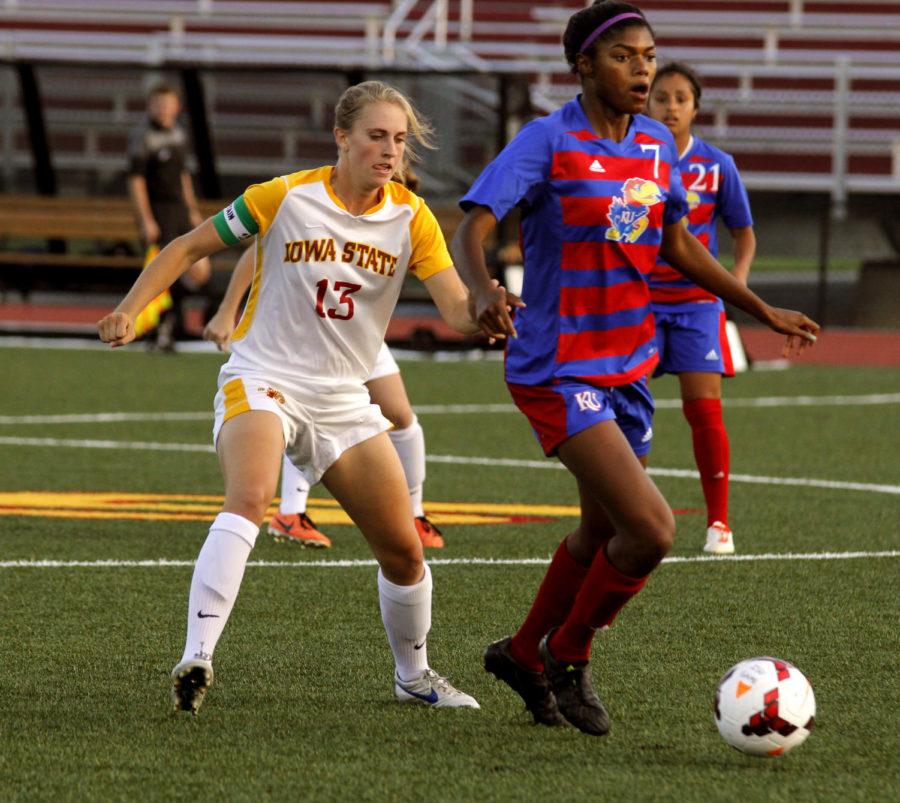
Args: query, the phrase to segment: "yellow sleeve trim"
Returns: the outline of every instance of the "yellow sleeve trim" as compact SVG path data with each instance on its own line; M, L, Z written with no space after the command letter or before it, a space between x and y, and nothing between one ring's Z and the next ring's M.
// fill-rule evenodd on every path
M299 171L285 176L284 179L286 181L288 190L302 184L312 183L321 181L328 185L333 167L329 165L317 168Z
M261 237L257 236L256 241L256 249L254 271L248 299L240 320L232 336L232 341L242 339L247 333L253 321L256 312L262 279L263 263L263 257Z
M300 184L311 183L324 180L327 186L327 178L330 174L331 166L301 171L283 176L279 176L262 183L252 185L246 189L243 195L244 202L259 226L259 235L264 236L275 217L280 206L290 189Z
M412 195L419 202L410 224L410 234L412 246L412 252L409 264L409 271L423 281L437 273L452 267L452 260L439 225L433 213L421 199Z
M283 177L277 177L260 184L254 184L247 188L243 195L244 203L259 226L259 237L264 237L276 215L279 208L287 193L287 188Z

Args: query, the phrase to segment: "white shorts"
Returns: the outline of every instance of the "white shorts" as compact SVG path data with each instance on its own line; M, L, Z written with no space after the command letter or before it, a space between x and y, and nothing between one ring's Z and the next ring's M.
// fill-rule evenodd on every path
M324 395L311 393L301 396L263 378L246 374L235 374L222 370L219 376L219 389L215 397L215 419L212 441L215 445L222 426L227 420L249 410L265 410L276 414L281 419L285 445L285 454L311 485L318 483L325 471L349 448L391 428L391 422L383 416L378 406L371 403L366 388L361 385L358 392L348 392Z
M386 343L383 342L376 359L376 362L370 375L366 381L370 381L379 379L389 375L399 374L400 370Z

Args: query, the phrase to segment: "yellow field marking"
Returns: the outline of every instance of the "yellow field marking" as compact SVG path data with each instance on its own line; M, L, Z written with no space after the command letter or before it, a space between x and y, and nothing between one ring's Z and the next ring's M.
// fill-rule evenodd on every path
M221 495L161 494L122 492L0 492L0 516L17 516L86 519L112 519L158 521L211 521L220 509L223 499ZM439 525L472 525L533 522L562 517L578 517L579 509L574 506L449 502L429 502L425 505L430 519ZM309 511L319 525L351 525L351 521L334 499L310 498ZM277 498L268 511L269 516L277 512Z

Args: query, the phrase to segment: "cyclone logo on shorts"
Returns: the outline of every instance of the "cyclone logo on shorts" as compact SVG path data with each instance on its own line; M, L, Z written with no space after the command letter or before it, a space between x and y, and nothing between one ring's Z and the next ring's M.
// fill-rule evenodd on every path
M623 184L621 194L612 199L607 215L610 225L605 234L606 239L634 243L648 227L648 216L650 207L663 201L661 190L655 182L641 178L630 178Z

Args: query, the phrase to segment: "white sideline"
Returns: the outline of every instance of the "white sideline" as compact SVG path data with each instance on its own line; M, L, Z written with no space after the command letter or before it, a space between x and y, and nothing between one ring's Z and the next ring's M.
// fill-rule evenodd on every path
M124 450L215 453L212 444L143 442L88 439L26 438L9 436L0 438L0 445ZM730 474L730 481L755 484L780 485L893 494L900 494L900 485L876 484L806 478L776 477L741 474ZM426 455L426 462L465 465L493 466L547 470L566 470L560 463L550 460L537 460L475 457L446 455ZM697 470L650 467L647 471L652 476L699 479Z
M0 415L0 425L55 424L90 423L184 421L212 421L212 410L187 412L110 412L75 414L37 415ZM800 407L819 406L852 406L883 405L900 403L900 392L872 394L817 396L791 396L736 398L723 399L723 407L746 408ZM420 415L514 413L518 410L513 404L505 403L488 404L415 405L413 410ZM656 399L656 409L680 409L682 405L681 399Z
M663 559L665 564L717 563L751 562L781 560L788 561L811 560L840 560L866 558L900 558L900 550L863 552L771 553L725 556L676 556ZM42 560L22 560L0 561L0 569L7 568L143 568L194 567L194 561L158 559L154 560L106 560L84 561ZM514 559L492 558L429 558L428 563L432 566L524 566L531 565L544 566L549 564L550 558L522 558ZM342 568L375 567L378 563L372 559L363 560L303 561L249 561L246 566L258 568Z

